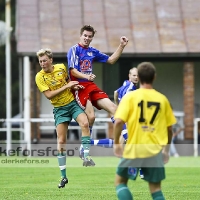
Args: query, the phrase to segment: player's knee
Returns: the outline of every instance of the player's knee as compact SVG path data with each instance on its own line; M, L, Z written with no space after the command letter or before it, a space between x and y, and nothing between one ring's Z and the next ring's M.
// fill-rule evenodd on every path
M91 124L92 126L95 120L95 116L93 115L87 115L90 126Z
M87 117L85 120L79 123L79 125L81 128L82 129L89 129L89 123L87 119Z
M89 120L91 124L92 123L93 124L95 120L95 116L93 116L95 115L91 116Z
M83 126L84 129L89 129L89 124L88 120L86 121L84 121Z
M120 184L127 184L127 180L117 174L116 175L114 183L115 187L119 185Z
M113 103L110 107L109 110L110 108L110 114L113 115L114 115L117 109L117 105Z
M57 140L58 144L63 145L61 144L66 144L66 139L61 137L59 138L58 136Z

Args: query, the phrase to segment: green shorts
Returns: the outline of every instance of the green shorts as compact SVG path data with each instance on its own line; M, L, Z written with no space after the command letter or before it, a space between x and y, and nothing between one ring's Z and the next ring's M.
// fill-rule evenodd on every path
M141 169L143 173L144 177L143 179L149 182L156 183L157 183L165 179L165 172L163 158L162 152L161 152L156 155L152 157L146 158L127 159L123 158L121 159L116 172L119 176L129 179L136 180L138 173L139 169Z
M73 101L68 104L64 106L54 108L53 111L55 123L55 127L56 126L61 123L66 122L70 122L72 119L76 120L76 118L77 118L79 114L84 113L85 113L79 106L76 102L75 100Z

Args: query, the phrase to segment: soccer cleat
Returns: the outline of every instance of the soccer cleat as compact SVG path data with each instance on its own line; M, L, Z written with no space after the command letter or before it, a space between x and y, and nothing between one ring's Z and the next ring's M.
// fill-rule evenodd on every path
M61 176L61 180L58 186L58 188L64 188L66 186L64 185L68 183L68 179L66 178L62 178Z
M83 166L87 167L88 166L95 166L95 165L94 161L89 157L91 156L86 156L88 157L84 158L83 162Z
M79 149L79 156L83 161L84 159L84 149L82 145L81 145Z

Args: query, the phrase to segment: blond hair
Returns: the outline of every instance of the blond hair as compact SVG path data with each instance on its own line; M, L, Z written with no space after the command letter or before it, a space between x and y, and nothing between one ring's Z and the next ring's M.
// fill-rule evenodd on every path
M36 54L38 58L43 56L46 55L50 58L53 58L53 54L51 49L50 48L46 48L44 49L40 49Z

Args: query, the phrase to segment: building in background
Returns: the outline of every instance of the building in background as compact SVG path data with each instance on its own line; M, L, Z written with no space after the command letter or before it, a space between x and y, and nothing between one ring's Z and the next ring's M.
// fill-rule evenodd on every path
M31 117L36 118L43 114L48 114L52 110L51 106L41 94L37 90L34 79L35 75L40 69L35 53L41 48L51 48L54 53L54 62L64 62L67 66L66 54L68 49L79 41L79 29L85 24L92 24L97 30L92 46L101 50L102 52L110 54L117 48L120 36L125 35L129 38L129 43L125 49L123 54L115 65L109 66L105 64L94 63L94 74L97 75L96 82L100 88L107 92L111 99L113 98L113 91L121 85L124 79L127 79L128 70L139 63L145 61L153 62L157 68L158 78L155 82L154 87L166 95L169 99L173 106L174 110L184 113L184 140L189 142L193 140L193 119L200 116L200 80L198 76L200 73L200 61L199 57L200 47L200 14L198 9L200 5L200 0L171 0L167 1L163 0L130 0L100 0L96 1L90 0L50 0L36 0L32 1L22 0L17 0L16 3L17 12L16 17L16 30L15 34L17 43L17 50L20 62L20 67L25 68L23 58L28 56L30 62L31 90ZM40 132L36 124L32 124L32 139L36 138L40 139Z

